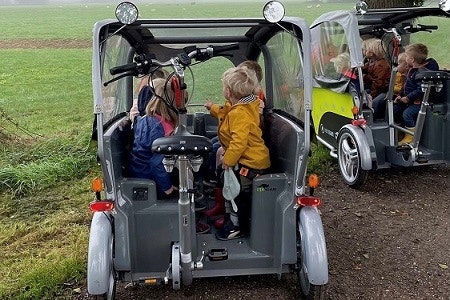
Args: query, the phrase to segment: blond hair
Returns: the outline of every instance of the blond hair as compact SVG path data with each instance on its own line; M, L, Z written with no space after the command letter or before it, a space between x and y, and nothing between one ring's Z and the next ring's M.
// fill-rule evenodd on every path
M428 49L426 45L419 43L415 43L417 44L411 44L405 47L405 53L409 56L413 58L419 64L423 64L426 60L428 56Z
M222 77L222 82L225 87L229 88L234 97L240 99L246 96L253 94L259 85L257 77L255 72L246 67L234 67L225 71Z
M371 39L367 42L366 49L368 51L370 51L374 53L377 58L384 58L385 56L385 52L383 44L381 39L379 39L373 38L375 39Z
M365 53L365 52L369 50L369 49L368 45L375 40L377 39L373 38L368 38L370 39L366 39L362 41L362 48L364 55Z
M238 65L237 67L246 67L249 69L254 71L256 75L258 82L261 82L262 80L262 69L260 65L255 61L251 60L246 60Z
M169 107L169 103L172 103L175 98L175 94L172 87L171 81L163 78L157 78L153 80L154 94L147 105L146 110L147 115L153 115L157 114L167 121L171 123L175 126L178 120L178 115L174 106L172 104L172 108Z
M152 83L154 79L158 78L162 78L166 79L169 75L169 72L166 70L162 68L159 68L155 70L148 75L146 75L140 78L140 80L137 85L136 89L136 93L140 93L139 92L143 87L148 85L150 86L154 85Z
M333 62L336 72L343 72L341 71L346 70L350 69L350 56L348 53L344 52L335 57L330 59L331 62Z
M399 54L398 57L397 62L398 60L398 64L405 63L406 61L406 54L407 53L403 52Z

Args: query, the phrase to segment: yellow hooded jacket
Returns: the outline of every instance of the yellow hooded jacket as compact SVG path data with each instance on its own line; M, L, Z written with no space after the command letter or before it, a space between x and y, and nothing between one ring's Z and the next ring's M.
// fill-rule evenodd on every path
M225 151L223 162L229 166L233 166L239 163L253 169L260 170L266 169L270 167L270 162L269 151L262 138L262 132L259 126L260 119L259 110L260 101L258 97L256 100L249 103L238 103L233 105L228 101L222 106L216 104L211 107L210 113L219 120L218 136L221 144Z

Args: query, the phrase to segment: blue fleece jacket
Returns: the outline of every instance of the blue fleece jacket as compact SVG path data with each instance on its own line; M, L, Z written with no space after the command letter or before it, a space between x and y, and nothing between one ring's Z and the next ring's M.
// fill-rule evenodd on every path
M170 174L167 173L162 162L164 157L164 154L157 154L152 152L151 149L153 143L157 138L164 137L165 135L164 129L160 121L157 117L145 115L147 116L138 116L134 125L134 138L133 147L131 153L130 162L128 170L128 176L138 178L147 178L155 181L157 189L161 193L164 191L169 189L172 185Z
M412 68L408 71L404 89L403 95L407 96L409 100L409 104L413 104L420 105L423 97L424 93L421 88L421 80L416 80L416 75L421 72L428 71L435 71L439 70L439 66L437 62L432 58L428 58L426 65L419 68Z

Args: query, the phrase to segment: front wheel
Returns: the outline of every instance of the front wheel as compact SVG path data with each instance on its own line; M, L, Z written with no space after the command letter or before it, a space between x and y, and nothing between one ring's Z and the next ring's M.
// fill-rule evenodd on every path
M368 171L361 168L361 156L360 151L358 147L358 143L355 137L351 131L346 128L344 128L339 135L338 140L338 161L340 172L344 179L347 184L352 187L358 187L362 185L366 180L368 175Z
M297 261L296 272L299 285L299 289L301 294L302 299L309 300L319 300L324 299L324 285L315 285L310 283L307 273L306 267L304 263L305 259L302 249L301 242L301 237L298 233L297 242Z
M108 288L107 292L101 295L97 295L91 296L91 299L100 300L113 300L115 299L116 291L116 284L117 282L116 277L116 273L112 264L113 258L111 254L111 263L109 273L108 284ZM112 255L114 245L112 240L110 244L110 252Z

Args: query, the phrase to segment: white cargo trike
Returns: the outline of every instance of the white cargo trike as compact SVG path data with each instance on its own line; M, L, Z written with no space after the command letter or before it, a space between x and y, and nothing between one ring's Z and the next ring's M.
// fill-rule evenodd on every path
M311 80L310 35L309 28L301 18L284 17L284 9L280 3L270 2L265 5L265 18L231 19L185 19L181 20L137 19L137 8L128 1L117 6L116 15L119 21L110 19L97 22L93 30L93 88L95 121L94 136L98 144L98 159L102 170L103 180L93 180L93 188L97 197L89 206L94 213L90 231L87 273L88 293L93 297L115 299L116 282L126 282L134 284L170 284L177 290L192 283L194 278L266 274L273 274L281 278L282 274L297 273L299 282L299 292L308 299L319 299L323 294L323 287L328 281L328 267L326 246L321 217L317 208L321 200L313 195L314 183L309 189L305 186L310 145ZM203 104L207 96L222 95L220 76L227 69L246 60L257 60L264 70L263 86L267 97L264 112L264 140L270 151L271 165L270 172L254 178L250 234L246 237L224 241L216 239L213 225L209 233L196 234L195 223L199 217L194 210L194 179L192 174L198 170L204 157L212 148L211 140L217 133L217 121L191 102L191 97L199 100ZM160 68L167 68L182 90L188 91L189 99L179 99L166 104L176 106L180 122L173 135L156 140L153 145L153 151L164 155L168 172L174 165L179 171L179 199L158 199L155 184L152 180L126 177L124 173L133 136L129 120L129 113L140 77L150 75ZM202 81L193 81L200 73L204 76Z

